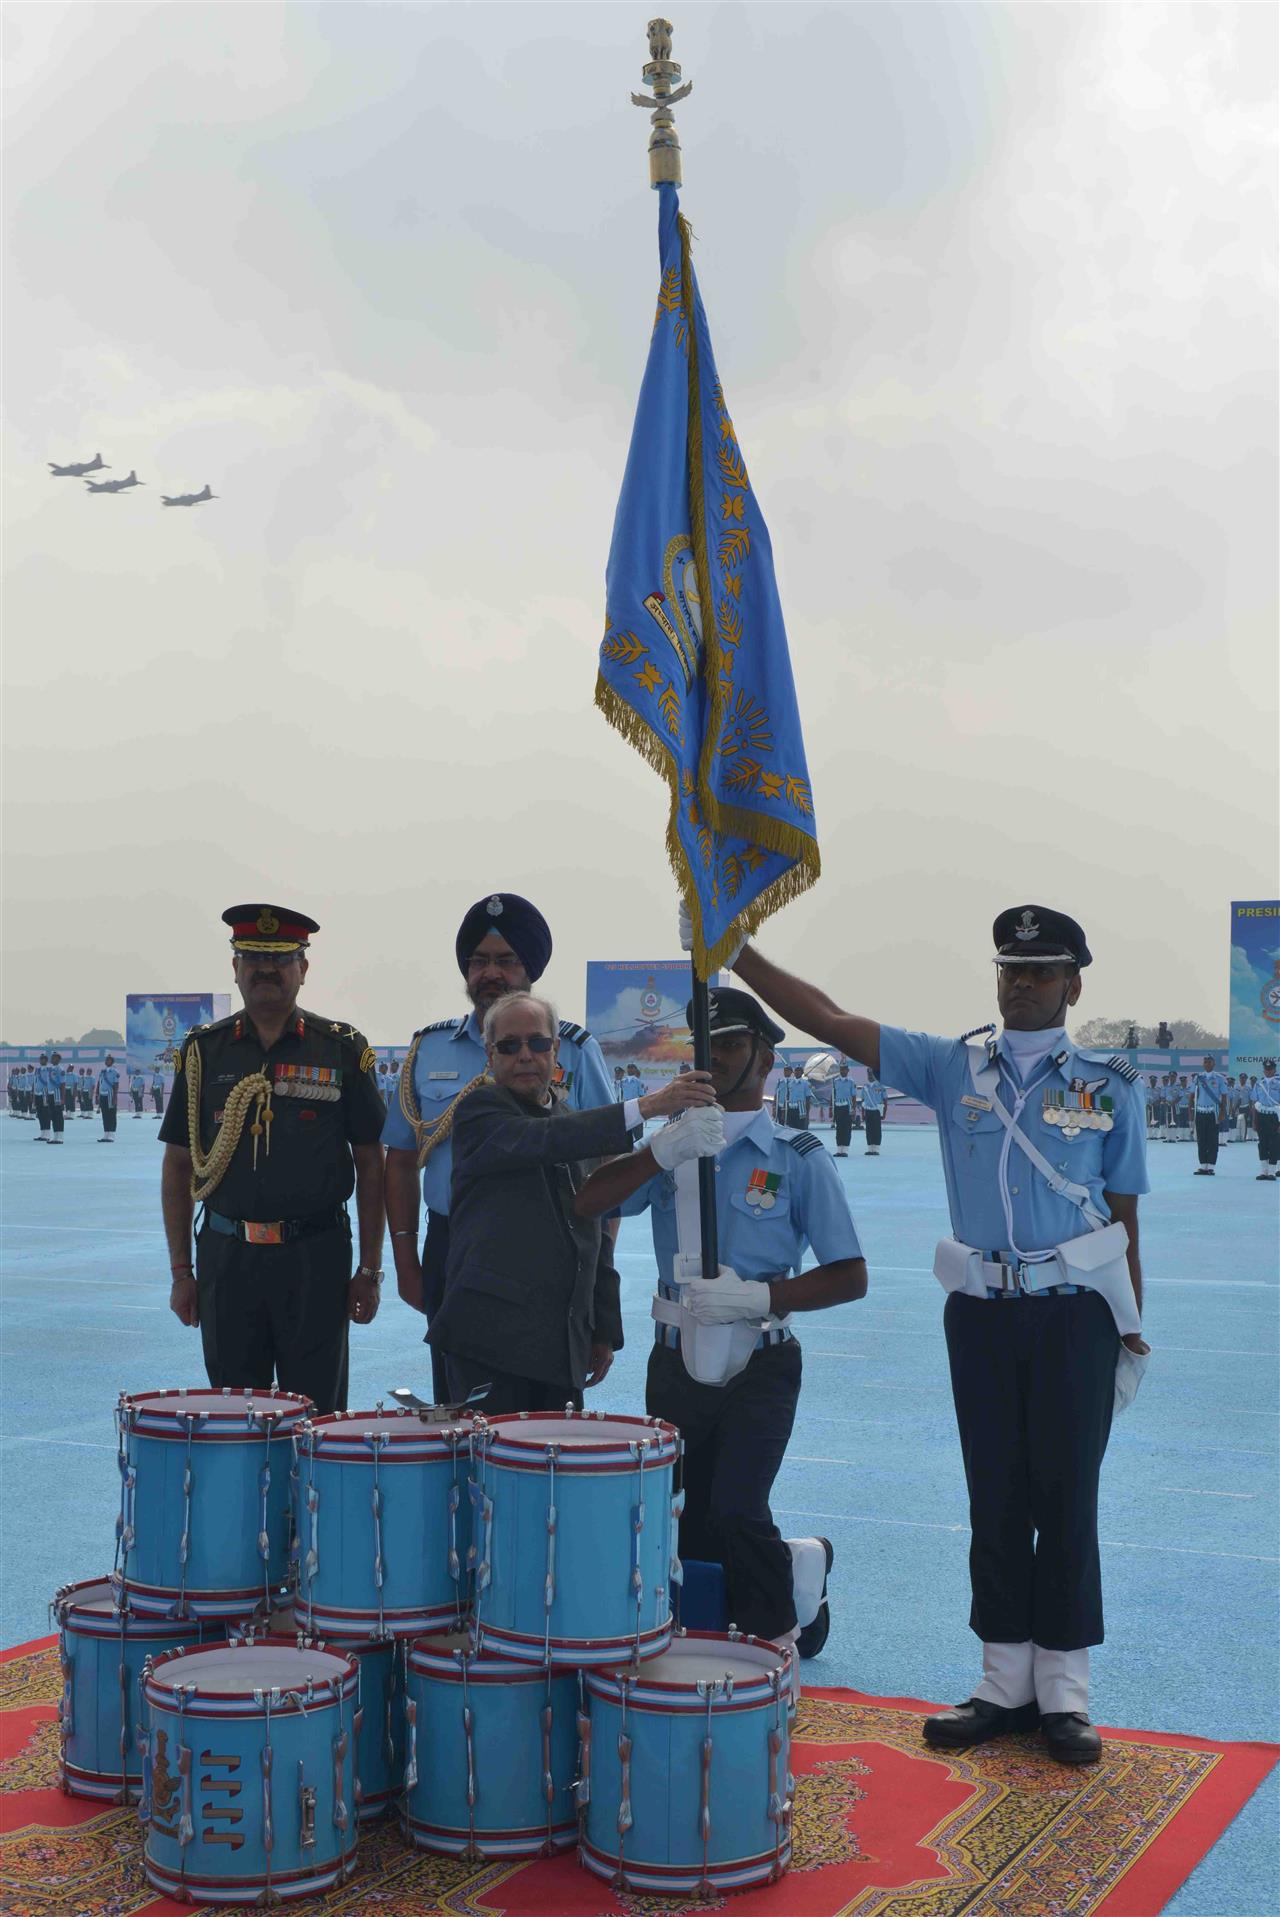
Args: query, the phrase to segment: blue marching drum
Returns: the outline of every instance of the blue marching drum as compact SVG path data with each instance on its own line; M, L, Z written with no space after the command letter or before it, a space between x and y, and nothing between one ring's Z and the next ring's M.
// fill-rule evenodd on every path
M323 1641L327 1650L356 1659L359 1671L355 1725L355 1797L359 1822L374 1821L398 1803L404 1768L404 1651L408 1641L388 1638L379 1640L330 1638ZM264 1630L256 1620L230 1638L231 1643L259 1641L264 1635L304 1645L310 1641L297 1627L295 1610L289 1608L273 1613Z
M465 1607L464 1570L469 1531L466 1490L471 1425L467 1422L429 1424L408 1408L379 1409L372 1412L337 1413L307 1421L296 1430L294 1500L298 1561L297 1614L302 1627L325 1635L374 1637L417 1634L455 1620Z
M275 1601L287 1580L290 1542L289 1492L292 1434L312 1407L308 1398L280 1391L201 1388L121 1395L116 1413L122 1502L117 1527L117 1566L132 1610L164 1616L240 1618Z
M578 1856L588 1869L623 1889L707 1893L774 1881L790 1864L793 1784L789 1769L790 1654L772 1643L732 1633L677 1636L665 1652L636 1669L586 1674L590 1724L582 1768L581 1796L586 1800L585 1829Z
M564 1414L527 1413L475 1422L473 1437L473 1632L478 1650L533 1663L586 1667L655 1656L671 1637L670 1584L679 1574L673 1475L681 1444L676 1428L659 1420L566 1410Z
M262 1904L319 1893L351 1877L356 1858L355 1725L358 1673L355 1660L309 1640L263 1637L212 1648L172 1652L154 1661L142 1679L146 1711L142 1805L145 1877L157 1889L180 1900L216 1904Z
M61 1787L70 1795L124 1802L138 1795L142 1771L139 1741L141 1718L139 1683L146 1661L174 1648L223 1639L223 1627L215 1621L167 1619L137 1614L117 1606L117 1592L109 1578L72 1583L59 1590L50 1607L58 1630L63 1689L59 1709Z
M475 1656L465 1632L422 1637L409 1651L406 1690L407 1737L404 1812L404 1833L415 1846L433 1851L490 1858L523 1857L572 1847L577 1831L575 1786L579 1743L576 1677L501 1657Z

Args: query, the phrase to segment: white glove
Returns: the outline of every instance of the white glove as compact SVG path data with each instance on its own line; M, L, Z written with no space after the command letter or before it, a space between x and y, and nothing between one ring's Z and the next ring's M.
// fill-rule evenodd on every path
M678 932L682 952L691 953L693 948L693 929L692 918L687 901L682 895L678 907ZM748 942L744 939L728 953L722 963L723 968L732 970Z
M680 1303L700 1324L719 1325L750 1319L762 1321L770 1316L772 1310L769 1286L766 1282L744 1280L730 1268L721 1266L721 1275L714 1280L696 1279L680 1285Z
M718 1105L690 1109L661 1129L647 1142L655 1160L663 1170L670 1171L680 1164L702 1157L714 1157L725 1147L724 1112Z

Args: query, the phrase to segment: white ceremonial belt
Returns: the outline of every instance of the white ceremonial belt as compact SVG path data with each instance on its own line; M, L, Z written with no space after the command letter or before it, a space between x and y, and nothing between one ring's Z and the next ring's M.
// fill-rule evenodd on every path
M651 1300L651 1317L659 1324L688 1327L689 1317L678 1300L672 1300L656 1293ZM790 1314L780 1317L775 1315L747 1320L756 1333L777 1331L788 1327Z
M1051 1247L1051 1254L1042 1261L1011 1264L983 1259L981 1251L952 1238L940 1240L935 1251L934 1274L947 1292L957 1291L985 1299L989 1289L1017 1289L1032 1294L1066 1283L1097 1292L1107 1300L1120 1336L1139 1331L1141 1324L1126 1257L1128 1238L1124 1224L1114 1223Z

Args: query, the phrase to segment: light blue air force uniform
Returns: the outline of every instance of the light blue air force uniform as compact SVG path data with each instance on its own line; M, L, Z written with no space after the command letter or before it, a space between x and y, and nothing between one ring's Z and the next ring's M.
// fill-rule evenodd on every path
M883 1114L887 1104L885 1085L879 1081L869 1081L862 1087L862 1099L864 1110Z
M1012 1264L1080 1236L1088 1227L1077 1206L1054 1190L1015 1144L1006 1151L1007 1132L999 1116L974 1088L967 1045L963 1041L881 1026L881 1077L935 1110L953 1233L961 1242ZM987 1040L987 1057L998 1062L1001 1102L1052 1166L1073 1182L1087 1187L1094 1207L1108 1217L1103 1191L1137 1195L1147 1192L1144 1100L1133 1069L1119 1056L1079 1050L1068 1039L1034 1068L1025 1087L998 1039ZM1093 1100L1095 1114L1111 1117L1110 1128L1071 1125L1068 1116L1082 1096Z
M98 1073L96 1088L98 1098L112 1100L116 1094L120 1079L119 1068L103 1066Z
M778 1128L762 1107L742 1135L716 1159L716 1209L720 1260L745 1280L789 1278L799 1273L807 1247L820 1265L864 1256L848 1203L835 1167L817 1137ZM665 1171L646 1182L621 1205L628 1217L649 1210L659 1277L658 1292L669 1299L679 1296L673 1278L678 1242L675 1177ZM658 1342L676 1343L676 1327L657 1326Z
M421 1119L429 1125L441 1117L448 1105L471 1079L486 1070L487 1061L481 1034L481 1022L474 1010L470 1014L438 1022L423 1029L414 1064L413 1086ZM560 1021L559 1073L569 1108L582 1111L615 1103L615 1084L596 1040L582 1027L565 1020ZM449 1214L453 1145L447 1140L430 1156L423 1174L423 1199L429 1210L438 1217ZM417 1140L401 1109L396 1075L396 1095L391 1097L382 1139L385 1147L417 1152Z
M633 1098L637 1099L645 1096L646 1091L645 1082L639 1075L629 1073L624 1075L622 1082L621 1097L624 1102Z
M852 1077L844 1077L837 1075L831 1082L832 1101L834 1106L842 1108L853 1108L857 1087Z
M1194 1090L1195 1108L1197 1112L1211 1113L1216 1117L1219 1112L1222 1098L1231 1092L1231 1084L1224 1074L1217 1070L1207 1073L1203 1071L1197 1073L1194 1078Z
M1251 1089L1251 1102L1258 1113L1280 1113L1280 1074L1271 1077L1260 1075Z

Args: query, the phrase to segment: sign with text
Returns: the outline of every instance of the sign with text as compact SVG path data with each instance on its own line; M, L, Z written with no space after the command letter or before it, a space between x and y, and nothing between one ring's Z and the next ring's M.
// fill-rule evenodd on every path
M1280 1056L1280 901L1232 901L1231 909L1229 1038L1230 1044L1230 1072L1257 1074L1264 1058Z

